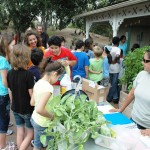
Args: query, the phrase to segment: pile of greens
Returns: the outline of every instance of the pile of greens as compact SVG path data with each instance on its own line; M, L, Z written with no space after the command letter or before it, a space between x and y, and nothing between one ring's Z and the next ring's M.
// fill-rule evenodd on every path
M92 101L86 101L87 96L83 95L80 96L80 98L75 96L75 95L68 94L61 99L61 96L54 97L50 102L47 107L47 108L50 112L54 113L54 120L49 123L44 135L41 136L41 142L44 143L46 142L46 136L50 136L52 137L50 141L49 140L47 149L50 150L72 150L74 149L83 150L83 143L85 143L88 139L90 135L93 139L97 138L101 133L104 135L111 136L111 131L107 126L108 122L105 119L102 113L97 109L97 105L96 102Z

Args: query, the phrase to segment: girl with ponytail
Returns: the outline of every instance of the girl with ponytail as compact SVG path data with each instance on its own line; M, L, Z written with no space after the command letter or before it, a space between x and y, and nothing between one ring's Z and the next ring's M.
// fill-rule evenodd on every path
M31 102L30 102L32 106L35 106L34 110L32 115L31 122L34 128L34 150L38 150L42 148L42 144L40 141L40 137L46 128L49 123L53 118L54 117L52 113L47 110L46 107L51 99L53 98L53 88L52 83L53 85L64 72L64 68L61 64L60 62L51 60L51 57L49 57L42 60L40 67L42 75L42 78L34 85L32 99L31 97Z

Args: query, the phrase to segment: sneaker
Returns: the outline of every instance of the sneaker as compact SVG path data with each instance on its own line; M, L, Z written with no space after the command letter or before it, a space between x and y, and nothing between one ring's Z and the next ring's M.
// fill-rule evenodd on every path
M11 122L10 121L8 127L14 126L13 125L13 123Z
M8 128L6 135L9 136L7 135L11 135L15 132L13 130L9 130Z
M34 147L34 140L31 141L31 146ZM45 148L47 147L47 146L46 144L41 147Z

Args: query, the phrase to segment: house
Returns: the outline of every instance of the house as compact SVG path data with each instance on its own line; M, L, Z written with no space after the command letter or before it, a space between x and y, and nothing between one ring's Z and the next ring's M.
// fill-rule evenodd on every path
M126 35L128 44L128 50L131 48L134 43L138 43L141 47L146 45L150 45L150 0L127 0L129 1L124 1L124 2L109 6L99 9L91 11L75 16L75 18L79 18L83 17L86 18L86 38L88 38L91 25L96 22L102 23L105 24L109 24L112 26L113 36L117 36Z

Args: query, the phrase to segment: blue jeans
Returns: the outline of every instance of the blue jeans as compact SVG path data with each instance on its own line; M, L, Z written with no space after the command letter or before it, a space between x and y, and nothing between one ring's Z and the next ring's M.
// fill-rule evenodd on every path
M10 119L10 99L8 93L7 95L1 96L0 97L0 133L7 133L9 123Z
M39 125L31 118L31 122L34 129L34 146L36 149L40 149L44 146L43 145L40 140L40 136L44 134L44 130L48 127L42 127ZM46 145L48 142L51 138L52 137L47 137L46 141Z
M111 101L113 99L119 99L119 93L118 95L119 91L118 80L119 73L114 73L112 74L111 72L110 77L110 82L111 86L109 90L108 96L107 97L107 101Z
M28 128L34 129L33 128L33 127L30 121L31 117L31 114L26 114L22 115L24 114L18 114L20 113L13 112L16 123L16 126L19 127L23 127L24 125Z

